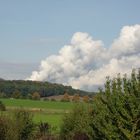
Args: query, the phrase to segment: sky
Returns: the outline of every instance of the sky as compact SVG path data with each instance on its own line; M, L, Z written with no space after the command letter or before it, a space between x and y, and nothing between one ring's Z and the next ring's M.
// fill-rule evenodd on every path
M124 57L126 53L120 53L120 50L116 49L119 43L126 48L124 44L120 40L120 38L124 38L121 32L124 34L131 34L130 37L136 33L138 34L140 30L138 25L140 24L140 7L139 9L140 1L138 0L119 0L115 1L111 0L26 0L22 1L16 0L1 0L0 3L0 77L7 79L19 79L42 80L47 80L51 82L59 82L64 84L71 85L74 87L89 90L94 90L95 82L91 79L90 87L84 84L89 80L86 76L94 72L93 77L103 68L104 65L114 64L111 59L116 59L120 62L120 59L118 60L118 56ZM82 50L82 55L77 58L72 58L75 63L75 69L74 67L70 74L65 68L69 69L68 64L72 57L71 52L75 55L80 55L75 48ZM91 57L91 54L85 52L91 42L92 49L98 46L98 50L100 53L96 56L96 62L91 62L95 57L95 55ZM79 61L83 59L85 55L90 61L81 64ZM56 63L59 56L66 60L66 62L57 63ZM139 45L135 45L135 41L133 39L133 48L138 51L140 47ZM101 53L109 57L97 60L101 55ZM96 50L89 49L93 54ZM95 80L99 81L104 81L103 78ZM139 60L139 54L135 54L138 58L135 60ZM116 54L112 50L117 50L118 54ZM117 39L118 41L115 45L114 41ZM110 56L112 52L116 56ZM131 69L128 65L126 70ZM139 35L135 38L139 40ZM66 45L70 45L71 47L66 47ZM81 49L83 45L85 49ZM106 53L102 51L106 49ZM119 66L119 70L123 70ZM129 65L133 62L128 62ZM67 62L64 66L61 65ZM79 65L84 66L79 68ZM65 53L68 55L64 57ZM56 68L57 66L57 70L53 70ZM93 45L95 41L95 45Z

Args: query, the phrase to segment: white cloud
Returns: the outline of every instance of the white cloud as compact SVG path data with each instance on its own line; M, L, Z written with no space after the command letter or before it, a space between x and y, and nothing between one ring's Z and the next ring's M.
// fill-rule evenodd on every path
M111 57L115 56L119 57L121 56L125 56L139 53L140 51L140 25L136 25L134 26L127 26L123 27L122 31L121 29L120 37L114 41L110 50L111 52L109 53L114 55Z
M39 71L34 71L31 76L26 79L31 80L46 80L51 82L55 82L73 86L75 88L79 88L87 90L94 90L103 84L106 76L114 77L118 72L123 74L131 71L132 68L136 68L140 67L140 25L135 25L133 26L126 26L122 28L120 35L113 43L109 49L106 49L103 44L101 40L95 40L90 36L86 33L77 32L73 36L70 45L67 45L62 48L57 55L48 56L45 61L44 59L41 63Z

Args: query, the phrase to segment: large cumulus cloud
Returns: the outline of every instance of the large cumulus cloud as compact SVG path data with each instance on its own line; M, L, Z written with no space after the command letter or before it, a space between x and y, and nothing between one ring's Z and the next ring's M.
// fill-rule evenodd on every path
M131 69L140 67L140 25L135 25L133 26L127 26L123 27L118 38L114 40L110 48L106 49L103 44L102 40L94 40L91 36L86 33L77 32L72 37L70 45L65 46L59 51L57 55L52 55L43 60L42 61L38 71L33 71L31 76L27 78L29 80L44 81L46 80L51 82L60 83L73 86L74 88L78 88L86 90L96 90L99 86L103 85L106 76L114 77L118 73L130 73Z

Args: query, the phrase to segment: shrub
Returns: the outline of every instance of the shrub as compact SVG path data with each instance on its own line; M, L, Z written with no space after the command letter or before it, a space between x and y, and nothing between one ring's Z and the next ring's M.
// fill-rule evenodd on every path
M5 93L3 92L0 93L0 98L6 98L7 97Z
M90 125L91 121L91 118L89 114L88 107L83 105L84 104L76 104L76 105L73 109L71 113L65 115L63 119L63 121L60 132L60 139L63 140L72 140L79 137L79 140L80 140L81 137L81 140L82 140L82 137L85 137L89 139L92 139L92 129Z
M15 114L14 115L15 123L17 130L16 128L16 132L18 135L18 139L21 140L28 140L32 138L34 130L35 125L33 123L33 118L32 114L31 114L28 112L24 110L16 110Z
M15 125L13 121L10 117L8 117L5 115L0 115L0 140L18 140L17 134L15 130L16 130L15 127Z
M39 131L41 135L47 135L45 134L49 133L49 129L50 127L48 123L44 123L42 121L39 125Z
M6 138L6 134L8 127L7 128L7 123L6 119L4 119L1 115L0 117L0 138L1 140L5 140Z
M32 99L35 100L39 100L40 98L40 94L37 92L36 92L32 94Z
M77 102L81 101L80 100L80 98L79 94L75 94L73 97L72 101Z
M62 98L61 101L64 102L69 102L70 100L69 94L67 93L65 93Z
M52 98L51 101L56 101L56 99Z
M88 103L90 99L88 95L84 95L86 96L83 96L83 101L87 103L87 101Z
M0 140L30 140L35 138L33 137L35 125L33 123L32 119L32 115L28 112L24 110L16 110L14 115L13 118L6 115L0 115Z
M17 90L15 90L13 94L12 93L11 97L17 99L21 98L21 93Z
M4 104L0 101L0 111L6 111L6 108Z

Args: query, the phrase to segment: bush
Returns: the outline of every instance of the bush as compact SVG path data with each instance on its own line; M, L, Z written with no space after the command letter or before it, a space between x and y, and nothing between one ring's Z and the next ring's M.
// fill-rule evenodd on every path
M72 101L75 102L79 102L80 101L80 97L79 94L74 94Z
M21 94L17 89L16 92L15 90L11 96L13 98L18 99L22 97Z
M28 140L32 138L33 136L33 134L35 126L33 123L33 118L32 114L31 114L28 112L24 110L17 110L14 115L15 123L17 130L16 128L16 132L18 135L18 139L21 140Z
M68 93L65 93L62 98L61 101L64 102L70 102L70 98Z
M17 134L15 130L17 130L14 128L16 128L14 123L12 119L11 118L6 116L7 115L0 115L0 140L18 140Z
M81 138L85 137L89 139L92 139L92 129L90 125L91 123L91 118L89 114L89 110L87 106L85 106L82 104L76 104L76 105L72 111L71 113L65 115L63 119L63 121L60 132L60 139L63 140L72 140L76 138L80 140L80 138L83 139ZM87 140L86 138L85 140Z
M40 94L37 92L36 92L32 94L32 99L35 100L40 100Z
M52 98L51 101L56 101L56 99Z
M0 101L0 111L6 111L6 108L4 104Z
M5 93L3 92L0 93L0 98L6 98L7 97Z
M10 117L6 115L0 115L0 140L29 140L34 139L34 131L35 125L33 123L32 119L32 115L28 112L24 110L16 110L14 116L12 117Z
M6 134L8 127L7 128L7 123L6 119L4 119L1 115L0 117L0 138L1 140L5 140L6 138Z
M49 134L50 129L50 125L48 123L44 122L40 122L37 126L38 128L37 137L44 137L48 134Z
M83 101L87 103L88 103L90 99L88 95L84 95L86 96L83 96Z

